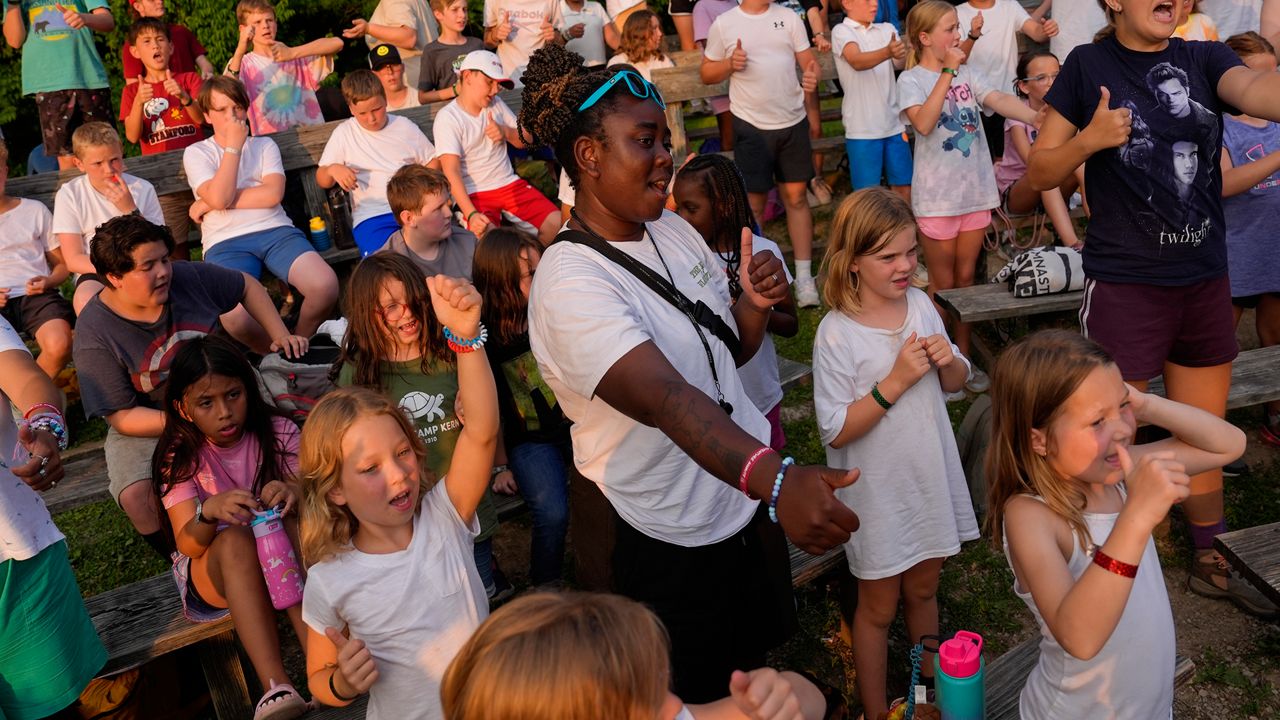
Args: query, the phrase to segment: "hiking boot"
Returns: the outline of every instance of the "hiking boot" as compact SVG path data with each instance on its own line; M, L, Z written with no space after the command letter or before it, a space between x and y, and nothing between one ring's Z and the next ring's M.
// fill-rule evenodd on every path
M1217 599L1229 599L1241 609L1259 618L1272 619L1280 616L1280 609L1251 584L1237 576L1229 566L1225 558L1213 550L1198 551L1192 565L1188 581L1188 589L1202 596Z
M811 277L798 277L795 281L795 289L797 306L802 308L807 307L815 307L819 305L820 301L816 286L816 281Z

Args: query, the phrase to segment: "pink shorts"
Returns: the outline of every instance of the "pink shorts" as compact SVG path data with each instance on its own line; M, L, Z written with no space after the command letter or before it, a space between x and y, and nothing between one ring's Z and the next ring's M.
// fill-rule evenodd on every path
M501 225L503 210L539 229L548 216L557 211L557 207L524 179L519 179L507 185L496 189L476 192L469 195L474 207L488 217L496 226Z
M983 210L956 216L930 217L917 217L917 224L920 232L930 239L937 240L948 240L955 239L962 232L985 229L991 222L991 210Z

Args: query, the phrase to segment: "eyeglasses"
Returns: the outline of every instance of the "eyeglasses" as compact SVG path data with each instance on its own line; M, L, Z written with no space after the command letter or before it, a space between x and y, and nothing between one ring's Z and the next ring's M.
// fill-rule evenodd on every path
M1023 82L1036 83L1043 83L1047 81L1050 82L1054 81L1060 75L1057 73L1050 74L1041 74L1031 77L1023 78Z
M667 107L657 88L638 73L630 70L623 70L616 73L605 83L588 97L578 108L578 112L582 112L590 108L605 96L613 86L621 80L625 80L628 89L635 98L643 99L652 98L664 111Z
M379 312L387 322L395 322L405 315L409 305L401 303L393 302L385 306L379 306Z

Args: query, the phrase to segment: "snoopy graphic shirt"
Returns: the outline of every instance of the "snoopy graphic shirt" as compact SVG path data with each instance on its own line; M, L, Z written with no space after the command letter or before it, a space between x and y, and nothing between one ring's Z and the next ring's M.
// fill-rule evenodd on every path
M142 133L140 139L141 153L145 155L180 149L204 139L205 135L200 125L193 121L178 96L171 95L166 89L164 82L151 82L152 97L142 105ZM131 113L138 96L139 87L145 80L134 83L126 84L121 97L120 121L125 121ZM199 91L202 80L195 72L174 74L174 79L190 98L194 98Z
M1221 113L1233 111L1218 100L1215 88L1225 71L1243 63L1221 42L1187 42L1175 37L1159 52L1129 51L1112 37L1072 51L1045 100L1076 128L1087 127L1100 103L1102 86L1109 90L1109 108L1128 108L1132 113L1132 131L1126 144L1094 153L1085 163L1085 185L1092 214L1087 231L1083 261L1086 276L1106 282L1183 286L1222 276L1228 272L1219 162L1222 136Z
M992 164L981 122L982 102L990 91L966 66L962 65L947 92L938 121L928 134L915 134L912 207L916 217L951 217L992 209L998 206L999 198ZM941 74L918 65L900 74L898 81L898 96L902 123L910 125L906 110L912 107L923 105L938 81Z

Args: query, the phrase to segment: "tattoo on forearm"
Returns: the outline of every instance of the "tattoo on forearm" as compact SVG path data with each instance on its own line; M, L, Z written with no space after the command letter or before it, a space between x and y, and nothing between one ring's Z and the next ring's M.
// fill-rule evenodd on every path
M662 390L663 398L659 405L660 418L658 425L675 443L704 468L726 482L736 484L738 471L745 462L745 454L740 448L745 431L741 430L709 396L684 381L668 383Z

